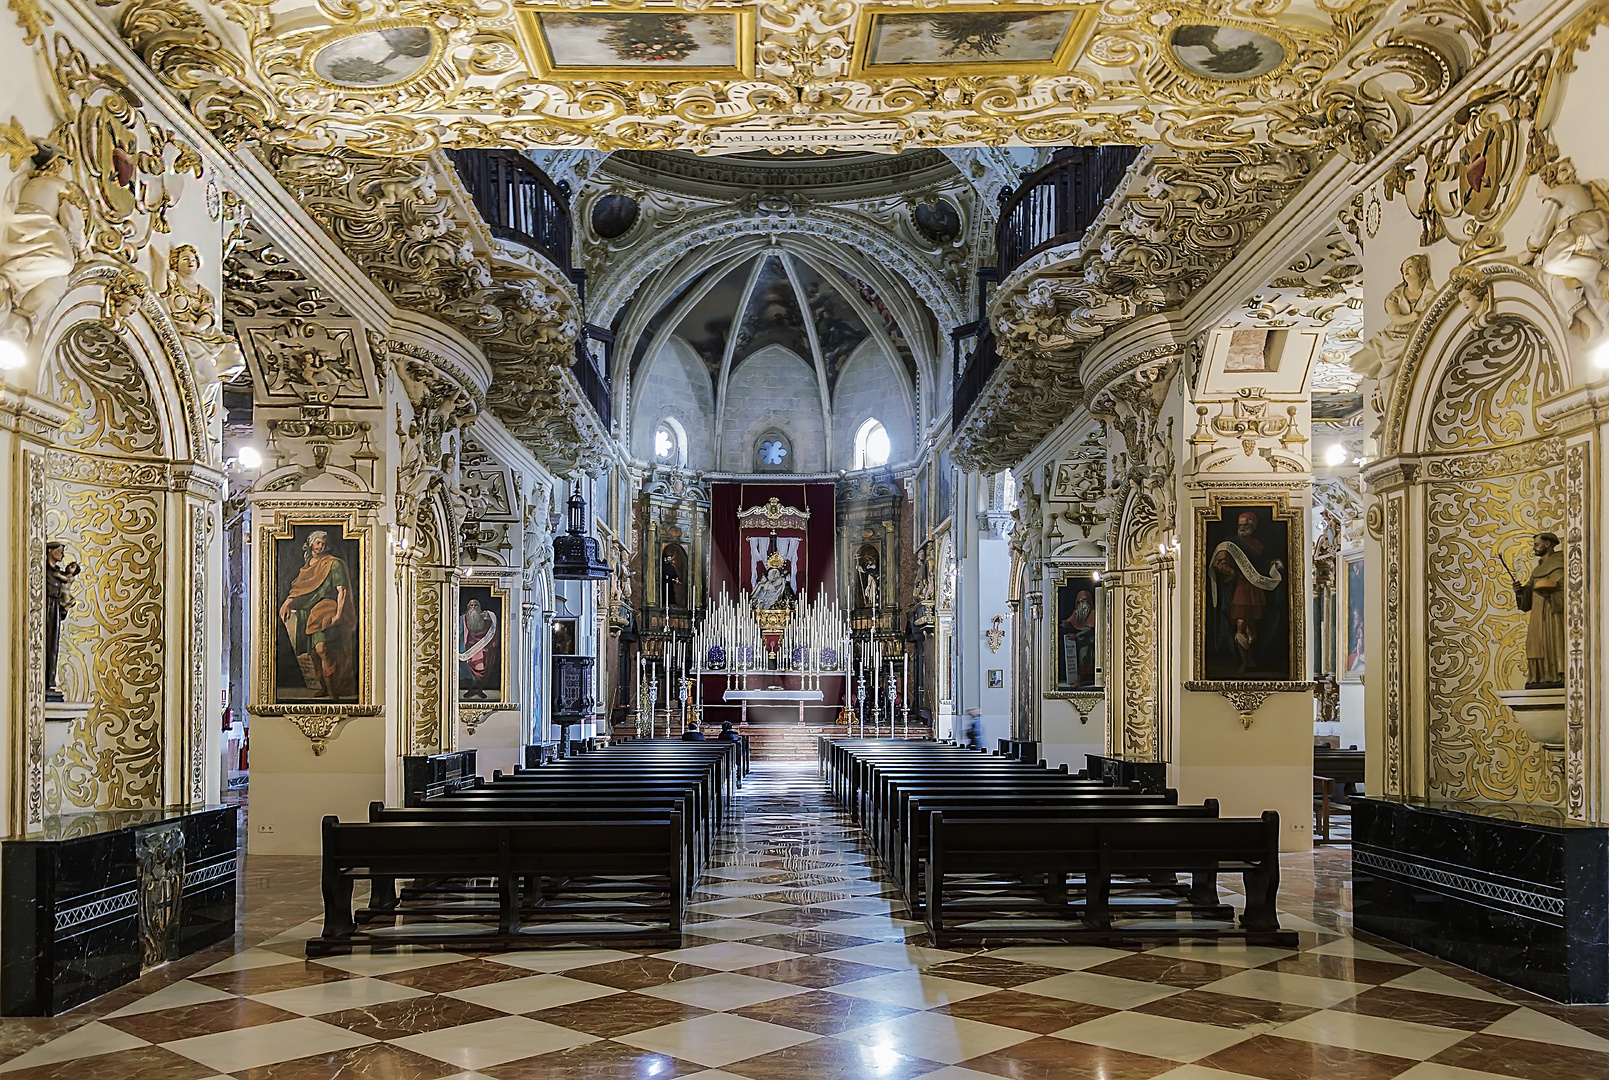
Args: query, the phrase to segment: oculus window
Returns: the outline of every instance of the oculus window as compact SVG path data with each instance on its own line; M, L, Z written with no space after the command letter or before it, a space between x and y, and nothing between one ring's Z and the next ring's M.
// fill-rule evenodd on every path
M667 417L656 426L653 438L653 452L656 463L679 467L686 466L687 438L681 424L674 417Z

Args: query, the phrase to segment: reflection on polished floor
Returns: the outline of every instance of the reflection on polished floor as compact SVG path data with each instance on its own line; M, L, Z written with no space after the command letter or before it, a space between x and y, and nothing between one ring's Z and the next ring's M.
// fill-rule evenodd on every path
M953 1079L1300 1080L1476 1080L1488 1076L1565 1080L1609 1076L1609 1009L1560 1006L1416 953L1350 936L1347 854L1333 848L1286 859L1281 920L1302 933L1299 952L1216 944L1132 951L1031 946L978 952L929 948L919 924L908 921L857 831L829 801L811 766L760 766L744 785L741 814L700 887L681 949L555 950L473 956L430 950L303 960L301 943L316 929L317 875L312 859L253 858L244 867L245 901L235 945L159 969L137 984L57 1019L0 1021L0 1072L9 1080L327 1080L609 1080Z

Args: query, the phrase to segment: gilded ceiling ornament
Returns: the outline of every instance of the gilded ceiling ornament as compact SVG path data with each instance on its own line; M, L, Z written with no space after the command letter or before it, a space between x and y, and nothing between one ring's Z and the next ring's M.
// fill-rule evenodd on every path
M268 2L190 7L181 0L133 0L119 20L129 42L220 138L325 148L338 144L391 155L424 153L440 145L549 147L589 142L601 149L699 148L806 145L837 134L890 149L1013 141L1068 143L1162 140L1175 146L1248 145L1273 135L1290 146L1357 144L1367 154L1396 130L1400 117L1377 116L1400 92L1361 85L1331 94L1323 127L1313 126L1307 101L1386 6L1379 0L1288 13L1286 3L1242 2L1225 11L1161 0L1074 5L972 5L817 3L590 3L562 0L518 5L390 0L359 6L326 5L310 20L281 25ZM1394 38L1341 75L1369 82L1368 63L1430 83L1416 45ZM1434 14L1442 27L1475 25L1476 53L1494 28L1477 4L1453 2Z

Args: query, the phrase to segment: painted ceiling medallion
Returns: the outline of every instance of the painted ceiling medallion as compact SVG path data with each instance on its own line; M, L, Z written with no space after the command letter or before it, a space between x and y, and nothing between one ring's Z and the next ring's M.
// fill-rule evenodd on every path
M442 50L442 39L432 27L411 22L388 22L381 24L373 23L342 29L309 44L307 65L312 74L327 83L344 88L374 90L399 86L428 73L435 65Z
M1281 42L1247 27L1198 22L1179 25L1171 33L1169 43L1174 57L1185 70L1201 78L1228 82L1252 79L1274 71L1286 62L1287 50Z

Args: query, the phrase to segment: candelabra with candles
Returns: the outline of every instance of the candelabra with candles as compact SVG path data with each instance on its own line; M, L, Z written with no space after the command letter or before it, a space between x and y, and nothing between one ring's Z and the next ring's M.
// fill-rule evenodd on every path
M702 714L703 674L726 675L728 689L751 689L751 679L757 679L761 690L778 676L796 676L801 690L820 690L825 678L851 674L852 642L847 613L822 590L814 600L806 599L793 608L756 611L747 592L740 592L735 599L724 590L691 635L689 660L695 692L694 714Z

